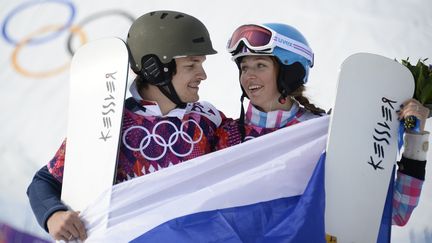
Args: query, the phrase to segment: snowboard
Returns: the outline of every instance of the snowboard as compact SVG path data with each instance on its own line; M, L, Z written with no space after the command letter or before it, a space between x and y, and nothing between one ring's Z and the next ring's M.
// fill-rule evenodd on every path
M376 242L378 235L389 183L398 154L398 146L399 120L396 112L404 101L413 97L414 89L414 78L408 69L394 60L378 55L366 53L357 53L347 58L341 66L338 81L335 102L330 122L325 171L325 180L326 202L325 217L326 233L336 237L338 242Z
M105 38L89 42L79 48L72 58L70 70L70 83L66 150L61 200L73 210L81 211L103 191L112 187L115 177L124 101L125 99L129 64L128 60L129 56L126 44L119 38Z

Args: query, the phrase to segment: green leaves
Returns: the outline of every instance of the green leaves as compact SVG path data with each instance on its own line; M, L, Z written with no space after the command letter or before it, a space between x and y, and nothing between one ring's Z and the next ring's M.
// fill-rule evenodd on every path
M409 62L409 58L405 59L407 60L402 60L402 65L406 66L410 70L414 77L415 83L415 89L414 98L424 105L427 104L432 104L432 68L424 63L428 59L418 60L417 64L414 66Z
M430 109L432 104L432 66L428 66L423 62L427 61L427 58L423 59L424 60L419 59L416 65L414 67L409 61L409 57L405 60L401 60L402 65L406 66L411 72L414 78L415 83L415 87L414 98L422 104ZM418 125L416 125L418 120L414 116L410 116L404 119L404 125L406 129L413 129Z

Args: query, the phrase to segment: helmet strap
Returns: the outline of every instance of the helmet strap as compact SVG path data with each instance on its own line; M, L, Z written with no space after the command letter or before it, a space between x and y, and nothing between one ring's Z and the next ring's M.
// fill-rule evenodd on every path
M150 84L157 86L162 86L166 85L171 82L172 75L175 71L176 65L174 60L166 64L162 63L158 57L154 55L148 55L142 58L142 68L141 73L144 79Z
M149 84L157 86L161 92L175 104L180 108L186 107L186 103L183 102L178 95L172 83L172 77L175 72L176 64L174 58L171 62L164 64L162 63L157 56L153 55L147 55L142 60L142 66L143 68L141 72L144 80Z
M235 62L238 68L239 72L239 81L240 87L242 91L242 95L241 100L243 102L244 97L248 98L248 97L243 87L242 86L240 81L241 77L241 68L240 64L243 57L240 57L236 59Z
M245 127L245 113L243 103L245 97L245 93L243 92L240 99L241 103L241 110L238 124L238 128L240 132L241 140L241 142L244 142L246 134Z
M178 108L184 108L186 107L186 103L183 102L178 95L171 81L169 83L163 86L158 86L159 90L168 98L174 103L176 104Z
M244 142L246 134L245 127L245 114L243 102L245 97L248 98L248 97L245 91L242 86L240 81L241 75L241 69L240 65L242 57L240 57L235 60L235 62L239 71L239 82L241 90L242 90L242 94L240 98L241 105L239 121L237 125L238 125L238 130L239 128L241 142Z

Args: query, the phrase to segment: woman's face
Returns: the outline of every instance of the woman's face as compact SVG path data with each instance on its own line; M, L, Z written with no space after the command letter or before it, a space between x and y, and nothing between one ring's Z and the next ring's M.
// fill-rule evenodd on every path
M240 64L241 71L240 80L242 86L249 98L252 104L262 111L268 112L276 109L280 105L278 101L280 94L277 88L277 78L278 68L276 62L269 56L245 56L242 60Z

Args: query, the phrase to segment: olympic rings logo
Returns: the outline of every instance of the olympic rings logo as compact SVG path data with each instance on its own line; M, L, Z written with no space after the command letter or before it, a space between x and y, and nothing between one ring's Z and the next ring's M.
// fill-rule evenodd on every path
M77 9L72 1L62 0L44 0L42 1L33 1L25 2L17 6L8 13L3 21L1 28L2 36L6 41L6 42L15 47L11 55L11 61L13 69L20 74L27 77L38 78L45 78L56 75L68 69L70 63L70 59L65 63L47 70L37 71L32 71L20 64L19 59L19 55L25 46L33 46L40 45L60 37L63 32L69 32L69 36L67 38L66 49L70 56L73 56L74 52L72 44L74 38L78 36L80 45L86 44L88 38L86 34L83 30L84 26L98 19L109 16L115 15L126 18L131 23L134 21L135 17L125 11L116 9L114 10L108 10L95 13L85 18L77 24L73 23L76 16ZM11 21L19 15L34 8L39 10L42 4L55 4L65 7L69 12L66 22L63 24L49 24L34 31L20 39L12 37L10 30Z
M181 124L180 129L173 123L169 121L161 121L156 124L153 128L151 133L147 128L140 126L133 126L125 130L122 139L123 143L125 147L132 151L139 151L143 157L148 160L155 161L160 159L164 157L168 150L172 153L179 157L185 157L191 154L194 148L194 145L201 141L203 134L203 130L196 121L189 119L191 120L185 121ZM134 147L129 144L127 140L128 135L131 131L136 129L141 130L145 133L144 137L140 142L138 147ZM167 140L157 132L159 126L163 125L161 124L166 124L174 129L174 132L172 132ZM156 156L148 155L145 151L150 145L155 146L159 146L163 148L161 154ZM199 130L199 134L198 138L194 140L185 130L190 124L195 124L196 128ZM183 153L176 151L173 145L178 144L176 143L180 142L182 147L183 143L186 143L190 145L189 150ZM156 151L153 149L148 149L151 151Z

